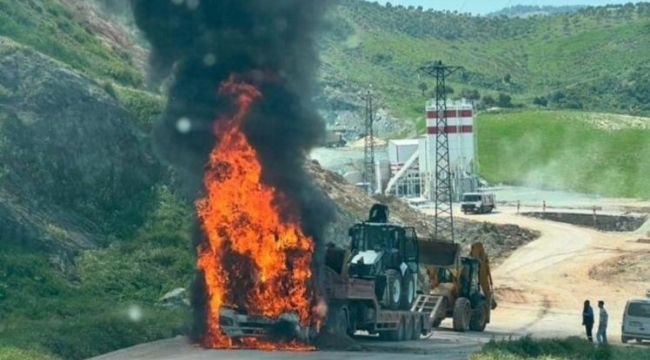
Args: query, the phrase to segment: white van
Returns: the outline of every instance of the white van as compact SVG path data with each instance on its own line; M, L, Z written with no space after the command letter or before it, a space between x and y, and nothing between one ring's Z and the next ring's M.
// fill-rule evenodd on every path
M622 328L621 332L622 336L621 341L626 344L629 340L636 339L637 342L641 342L644 340L650 340L650 298L646 298L644 299L632 299L627 302L623 316Z
M461 205L461 209L463 213L467 214L468 212L475 213L490 213L496 206L496 202L495 195L490 193L464 193L462 196Z

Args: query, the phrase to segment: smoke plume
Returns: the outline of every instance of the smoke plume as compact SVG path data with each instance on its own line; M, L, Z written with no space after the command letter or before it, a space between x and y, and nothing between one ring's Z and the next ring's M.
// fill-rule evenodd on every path
M263 181L284 193L298 209L304 232L316 240L315 275L320 278L325 229L334 216L334 209L329 200L312 182L304 167L310 150L317 145L324 134L324 123L318 116L312 103L318 60L315 38L322 25L323 16L330 4L329 0L131 0L136 22L152 46L150 77L152 82L159 82L171 75L173 82L169 90L166 112L155 128L153 134L156 150L160 156L178 169L194 197L200 194L205 165L215 144L214 123L218 115L228 111L229 101L218 96L217 89L232 74L242 74L259 89L263 97L254 106L244 125L244 130L251 144L258 152L263 168ZM199 328L204 314L202 281L195 281L194 306L197 311L195 322ZM197 246L204 239L198 228L194 235Z

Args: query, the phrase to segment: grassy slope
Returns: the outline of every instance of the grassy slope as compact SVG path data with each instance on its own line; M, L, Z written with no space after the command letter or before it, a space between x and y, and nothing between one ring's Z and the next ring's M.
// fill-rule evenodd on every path
M120 239L108 249L81 254L76 260L76 279L70 282L52 265L47 255L36 253L24 248L8 247L0 236L0 346L0 359L82 359L138 343L176 335L185 329L187 317L185 311L161 309L154 302L166 292L178 287L187 287L193 272L193 262L188 239L190 209L163 187L160 187L158 210L149 216L149 221L134 238ZM0 0L0 35L27 46L95 79L146 127L150 125L154 117L162 111L163 99L140 89L145 78L133 65L129 55L102 42L78 21L70 10L57 0ZM128 310L135 306L141 310L141 318L134 320Z
M147 224L135 238L122 240L103 250L86 252L77 259L77 280L71 282L64 278L58 270L54 269L46 256L24 249L0 245L0 358L14 359L10 355L22 351L42 355L45 360L49 354L68 360L83 359L140 343L173 336L186 332L188 315L182 310L171 310L158 307L155 302L165 293L175 288L188 286L194 268L189 242L189 209L162 187L160 194L160 207L151 215ZM132 309L139 309L139 317L133 317Z
M520 339L512 341L492 341L485 346L481 352L471 356L470 360L526 360L530 359L547 360L629 360L644 359L650 357L650 349L645 348L597 346L580 338L534 340L528 336Z
M646 175L650 170L650 160L646 155L650 149L650 130L629 129L611 130L599 129L583 119L587 116L579 112L515 112L511 113L495 114L483 113L478 118L479 160L482 174L488 181L512 183L589 192L612 196L633 197L637 196L650 197L650 180ZM606 122L623 122L612 115Z
M76 20L72 12L60 2L56 0L0 0L0 36L8 37L19 43L29 46L38 51L62 62L81 72L100 79L109 79L128 86L141 86L143 82L143 75L133 67L129 53L116 49L112 49L97 38Z
M650 7L637 11L633 10L616 12L602 11L597 14L584 13L527 19L478 18L458 15L391 9L372 3L346 1L344 5L338 7L335 25L344 41L330 42L324 59L338 77L364 85L373 84L390 108L405 118L416 119L421 117L424 99L417 85L425 79L416 72L417 68L427 62L438 59L467 68L464 81L458 76L451 78L451 85L458 91L464 87L480 89L481 93L495 96L498 91L510 93L516 101L530 105L533 97L551 94L559 90L569 94L571 99L557 102L557 106L570 107L577 101L586 109L629 111L650 110L643 102L632 98L620 101L626 90L635 91L637 85L632 84L634 70L644 69L650 46ZM511 84L506 84L501 79L507 74L511 74ZM595 93L601 95L596 100L591 96ZM408 28L408 22L416 24ZM643 77L644 85L649 79Z

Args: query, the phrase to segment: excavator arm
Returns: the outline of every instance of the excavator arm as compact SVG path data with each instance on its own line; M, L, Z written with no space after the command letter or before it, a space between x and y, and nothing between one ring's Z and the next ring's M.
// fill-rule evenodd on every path
M496 300L494 297L493 283L489 261L489 259L482 243L478 242L472 245L470 252L470 256L478 260L480 264L479 275L479 279L481 287L485 296L490 299L491 305L491 309L495 309L497 306Z

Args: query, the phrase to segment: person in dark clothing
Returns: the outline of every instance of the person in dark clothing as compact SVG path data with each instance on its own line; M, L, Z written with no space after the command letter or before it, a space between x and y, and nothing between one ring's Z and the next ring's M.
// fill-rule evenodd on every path
M590 304L589 300L585 300L584 304L582 317L583 317L582 325L585 326L586 334L589 341L593 343L592 331L594 323L594 315L593 310Z

